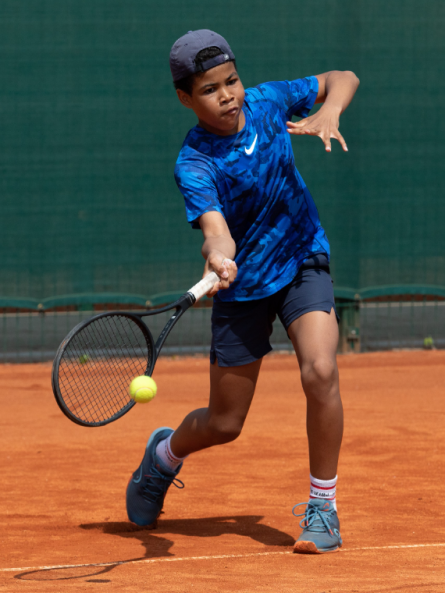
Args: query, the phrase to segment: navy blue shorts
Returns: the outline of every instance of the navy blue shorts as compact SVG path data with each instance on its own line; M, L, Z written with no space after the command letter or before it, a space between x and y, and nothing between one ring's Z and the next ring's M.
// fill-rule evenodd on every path
M310 258L303 263L293 281L276 293L260 300L225 302L215 299L212 314L212 342L210 354L211 365L217 360L220 367L241 366L260 359L272 350L269 340L272 333L272 325L277 315L286 330L294 320L306 313L313 311L322 311L329 313L335 308L333 286L326 254L319 254Z

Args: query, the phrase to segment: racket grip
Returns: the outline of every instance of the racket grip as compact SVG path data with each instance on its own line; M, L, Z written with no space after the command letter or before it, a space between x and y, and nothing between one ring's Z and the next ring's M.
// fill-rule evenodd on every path
M187 291L194 296L197 301L208 292L212 289L216 282L218 282L220 278L218 276L215 272L210 272L199 282Z

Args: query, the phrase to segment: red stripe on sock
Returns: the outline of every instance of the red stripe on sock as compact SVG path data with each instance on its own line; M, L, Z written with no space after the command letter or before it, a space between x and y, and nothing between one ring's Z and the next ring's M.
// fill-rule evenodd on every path
M336 485L329 487L325 487L317 486L312 483L311 482L311 487L315 488L313 489L328 490L333 490L331 489L336 488Z
M166 442L165 451L167 456L173 464L174 463L180 463L181 459L176 458L172 452L168 442Z

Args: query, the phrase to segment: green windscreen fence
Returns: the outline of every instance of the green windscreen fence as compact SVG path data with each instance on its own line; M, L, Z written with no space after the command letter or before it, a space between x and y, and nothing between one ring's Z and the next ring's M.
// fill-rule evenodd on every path
M445 79L442 75L445 40L445 3L441 0L379 0L261 1L212 3L172 0L163 3L143 0L2 0L0 7L0 104L2 124L0 138L1 193L0 208L0 307L5 315L3 343L16 333L13 323L23 311L41 320L42 312L82 311L94 302L144 305L165 293L185 292L202 274L201 234L187 225L183 201L173 178L174 163L186 133L195 123L194 115L179 104L171 80L167 58L173 41L190 29L214 28L227 38L237 58L239 72L246 88L268 80L290 79L332 70L354 70L362 81L357 96L340 121L350 151L345 155L336 144L328 155L317 137L293 138L296 163L317 204L332 247L332 271L339 303L396 295L428 293L441 301L445 282L444 117ZM31 350L39 347L27 335L50 335L49 328L22 331Z

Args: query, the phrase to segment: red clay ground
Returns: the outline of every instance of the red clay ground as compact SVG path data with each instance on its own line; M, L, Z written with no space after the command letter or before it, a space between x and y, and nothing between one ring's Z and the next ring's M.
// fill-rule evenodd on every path
M256 397L242 436L233 444L196 454L185 463L181 476L187 487L181 491L171 488L157 531L140 530L128 522L125 511L125 490L130 474L139 465L149 433L159 425L175 426L192 407L205 405L208 385L207 359L160 359L155 372L160 392L152 403L134 408L128 415L108 427L88 429L73 424L61 414L53 398L50 385L50 365L0 365L2 476L0 516L0 591L57 592L61 591L154 592L274 592L330 593L407 591L424 593L445 591L445 465L445 352L400 352L341 356L339 360L346 425L339 476L338 501L344 545L340 553L315 556L294 555L289 552L300 531L291 506L308 498L308 476L304 397L299 382L297 364L292 356L269 356L264 362ZM96 563L115 563L108 566L90 566ZM41 568L69 565L73 568Z

